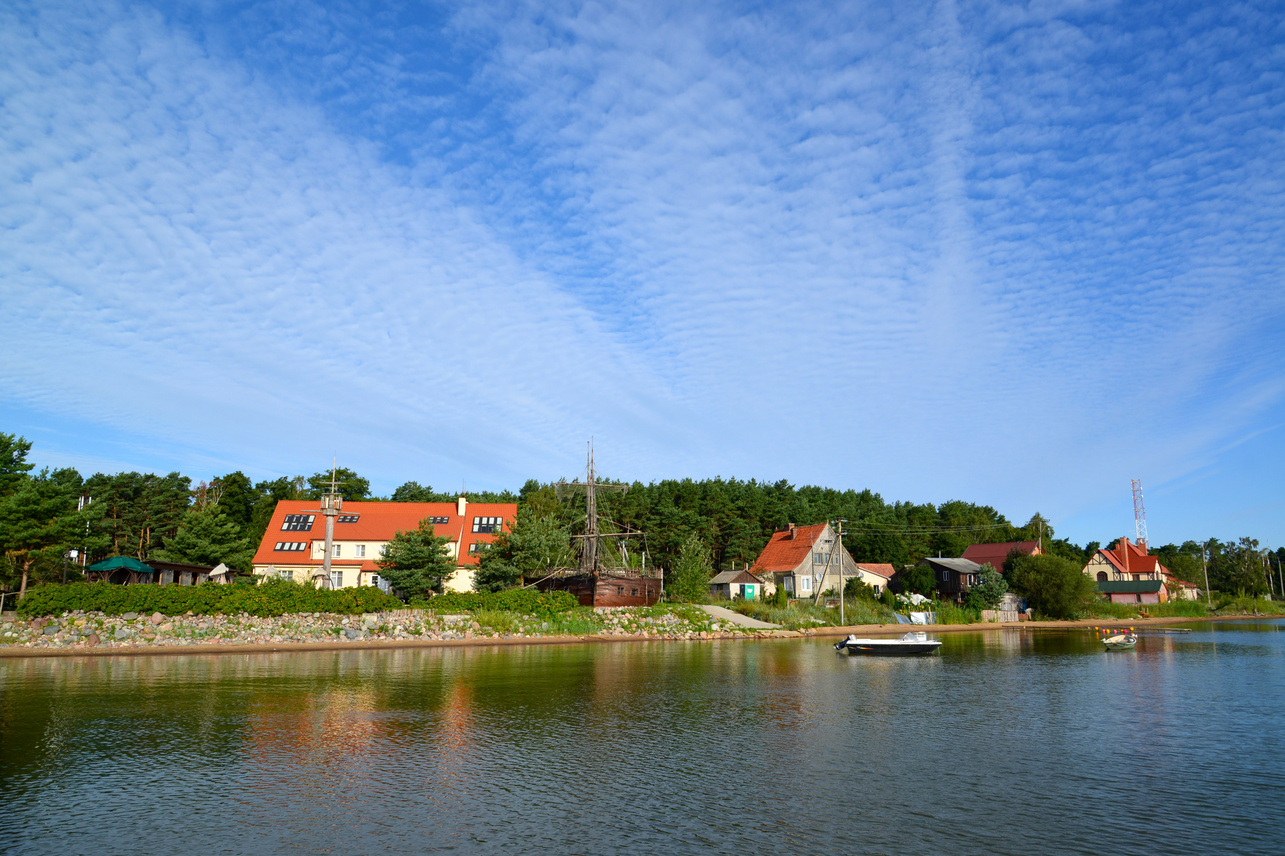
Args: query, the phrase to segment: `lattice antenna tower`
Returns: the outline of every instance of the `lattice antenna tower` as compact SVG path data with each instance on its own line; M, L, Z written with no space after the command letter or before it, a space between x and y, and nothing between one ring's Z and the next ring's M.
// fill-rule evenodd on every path
M1135 519L1135 541L1145 549L1148 537L1144 502L1140 479L1131 479Z

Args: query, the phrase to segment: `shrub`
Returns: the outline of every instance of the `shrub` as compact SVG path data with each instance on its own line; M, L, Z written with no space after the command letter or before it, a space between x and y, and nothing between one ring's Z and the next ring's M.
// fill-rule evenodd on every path
M965 604L969 609L979 612L984 609L994 609L1000 602L1008 590L1008 584L1000 574L990 565L986 564L981 567L977 583L969 588L965 598Z
M1012 556L1006 564L1006 576L1013 590L1026 598L1031 607L1042 616L1058 619L1071 619L1087 612L1101 601L1095 581L1085 574L1076 562L1053 555Z
M541 592L534 589L512 589L498 592L448 592L425 601L416 601L417 605L429 607L438 613L472 613L481 610L515 612L545 616L569 610L579 605L578 599L569 593L559 591Z
M262 617L304 612L355 614L401 608L401 602L373 587L358 587L323 591L310 585L283 580L268 580L259 585L225 585L205 584L196 586L156 585L114 585L103 582L46 585L30 590L16 609L23 616L57 615L67 611L100 611L111 616L130 612L178 615L191 611L196 614L238 614L243 612Z
M845 600L857 599L872 602L876 600L877 596L873 587L858 577L853 577L845 582L844 587L844 592Z
M960 606L948 601L937 604L934 610L936 624L947 625L972 624L980 621L980 612L966 606Z

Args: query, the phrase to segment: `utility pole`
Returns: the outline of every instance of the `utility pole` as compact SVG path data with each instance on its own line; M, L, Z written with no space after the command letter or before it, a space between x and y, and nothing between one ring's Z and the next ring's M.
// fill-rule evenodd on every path
M845 597L844 564L843 562L844 554L842 542L842 525L847 519L839 518L836 522L837 532L836 541L839 566L839 578L840 626L846 626L845 609Z
M332 479L329 493L322 496L320 512L325 516L325 533L324 552L320 588L325 589L332 588L331 568L333 549L333 541L335 518L342 509L342 497L337 493L336 486L337 460L332 468Z

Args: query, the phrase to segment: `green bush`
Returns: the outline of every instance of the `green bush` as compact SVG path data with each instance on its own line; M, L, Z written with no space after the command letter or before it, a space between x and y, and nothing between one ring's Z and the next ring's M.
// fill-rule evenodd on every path
M1006 563L1006 577L1013 591L1026 598L1034 612L1042 617L1057 619L1074 619L1090 612L1102 601L1095 581L1085 574L1076 562L1054 555L1013 556Z
M973 624L980 621L980 611L964 606L960 606L950 602L943 602L936 605L934 609L935 615L935 624L948 625Z
M1153 616L1168 617L1205 617L1210 613L1204 601L1180 600L1172 600L1165 603L1148 606L1149 611Z
M498 592L448 592L425 601L417 601L416 605L425 606L440 614L475 612L481 610L514 612L544 616L566 611L579 605L578 599L569 593L560 591L542 592L532 589L512 589Z
M174 585L115 585L102 582L61 585L49 584L30 590L16 609L23 616L57 615L67 611L100 611L110 616L129 612L180 615L190 611L201 615L246 613L266 617L303 612L354 614L402 608L402 602L371 587L358 587L323 591L310 585L283 580L269 580L259 584L178 586Z

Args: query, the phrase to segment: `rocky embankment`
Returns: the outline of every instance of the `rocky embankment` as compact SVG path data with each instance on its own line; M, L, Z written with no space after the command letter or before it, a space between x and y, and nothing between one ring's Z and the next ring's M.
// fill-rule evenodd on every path
M125 649L223 645L277 646L304 643L346 643L366 641L461 642L465 640L533 638L556 636L640 637L666 639L707 639L746 635L746 631L714 620L624 609L599 611L572 629L534 616L507 615L492 628L471 615L437 615L425 609L355 615L304 613L273 617L206 615L165 616L161 614L108 616L102 613L70 612L58 617L23 619L7 614L0 623L0 649Z

